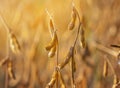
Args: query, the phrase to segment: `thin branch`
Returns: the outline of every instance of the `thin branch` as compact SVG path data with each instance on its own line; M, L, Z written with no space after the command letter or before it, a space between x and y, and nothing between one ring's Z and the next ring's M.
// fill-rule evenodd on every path
M77 14L78 20L79 21L78 24L79 22L77 33L74 43L73 47L75 47L78 37L80 29L81 24L80 19L80 18L79 14L74 5L73 3L73 5Z
M79 35L81 25L80 18L79 14L74 5L74 4L73 2L73 6L77 15L78 19L78 25L79 23L78 28L75 40L73 46L73 50L72 48L73 52L72 50L72 56L71 54L73 60L74 55L74 52L75 48ZM75 84L74 86L74 75L73 72L71 76L72 76L71 82L72 86L72 88L74 88ZM72 69L71 72L73 70L73 66L72 65ZM71 61L72 61L72 60L71 59Z
M115 71L109 59L108 60L108 56L107 55L106 60L108 63L114 75L116 75Z
M119 52L115 51L104 46L103 45L93 41L89 44L92 46L101 51L113 56L117 59Z
M5 88L8 88L8 70L7 65L6 63L5 70Z
M120 48L120 46L118 45L109 45L112 47L116 48Z
M49 24L50 26L54 27L54 24L53 24L53 18L47 9L45 10L49 17L50 17L50 23ZM53 37L53 32L57 30L54 30L54 28L51 29L49 28L49 32L50 32L51 38ZM53 31L54 30L54 31Z
M0 11L0 19L8 33L11 31L5 20L2 15Z
M6 46L7 48L7 56L5 57L9 57L9 35L10 31L11 31L9 27L2 16L1 11L0 14L0 19L4 26L7 32L8 36L7 40L8 38Z
M1 11L0 13L0 19L4 26L8 34L8 38L7 42L6 46L7 44L7 56L5 57L8 57L10 56L9 51L10 53L9 44L9 37L10 35L9 34L11 31L9 27L2 16ZM8 66L7 68L8 63L7 61L6 67L5 70L6 68L5 73L5 88L8 88L8 81L9 83L8 74ZM11 58L7 58L9 59Z
M59 46L58 37L57 39L57 50L56 54L57 52L56 57L56 67L58 67L59 61ZM56 88L58 88L58 71L57 69L57 73L56 84Z
M58 67L59 62L58 64L59 60L58 62L59 54L59 43L57 39L57 59L56 64Z

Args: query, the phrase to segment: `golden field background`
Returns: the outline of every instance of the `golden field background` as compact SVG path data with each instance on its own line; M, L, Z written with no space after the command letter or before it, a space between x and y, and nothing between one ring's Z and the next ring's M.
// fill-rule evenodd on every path
M55 58L48 58L48 53L45 49L45 47L50 40L51 40L48 23L49 23L49 17L45 10L47 9L53 18L55 27L57 30L60 48L59 55L59 63L63 62L71 45L73 44L77 30L76 26L72 31L68 30L68 25L70 21L71 17L72 5L72 0L0 0L0 14L5 20L8 25L16 36L20 44L22 55L13 54L10 49L10 56L13 60L14 66L14 71L16 76L15 80L9 78L9 88L45 88L47 84L50 80L55 66ZM88 47L88 49L81 49L79 42L77 42L75 59L76 63L77 70L75 74L75 82L77 88L112 88L113 80L113 74L109 66L108 76L104 78L102 75L103 69L103 63L106 53L102 52L102 53L94 46L93 42L97 42L106 47L116 52L118 52L120 49L112 48L109 45L114 44L120 45L120 0L74 0L75 5L80 15L83 16L83 23L85 30L85 36ZM3 60L7 55L7 48L8 34L2 22L0 20L0 60ZM69 64L62 70L62 74L67 88L71 88L70 77L70 70ZM4 88L5 82L5 66L0 66L0 88ZM120 69L116 59L110 55L110 60L113 66L118 77L119 78ZM36 47L35 52L32 46L34 44L36 37L40 40ZM80 82L83 77L85 79L84 86L80 87ZM24 73L23 71L24 68Z

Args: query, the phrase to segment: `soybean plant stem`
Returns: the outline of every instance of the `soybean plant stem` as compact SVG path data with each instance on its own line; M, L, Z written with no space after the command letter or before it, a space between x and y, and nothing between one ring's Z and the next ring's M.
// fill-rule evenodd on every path
M73 47L75 47L79 34L81 24L80 19L80 17L78 11L76 9L75 7L75 9L78 19L79 22L77 23L79 23L77 33L74 43Z

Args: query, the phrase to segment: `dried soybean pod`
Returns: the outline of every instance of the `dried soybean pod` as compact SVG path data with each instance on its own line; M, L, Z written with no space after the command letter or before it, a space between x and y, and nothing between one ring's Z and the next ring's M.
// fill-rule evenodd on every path
M48 52L49 50L48 57L53 57L55 54L57 48L58 42L58 40L55 28L54 27L52 18L48 11L46 10L48 14L50 17L50 23L49 21L50 28L50 32L52 39L50 43L45 47Z
M53 21L52 17L46 8L46 11L49 17L50 17L49 24L49 28L50 26L49 31L51 35L52 38L53 36L53 32L55 31Z
M60 81L61 88L66 88L64 80L60 71L61 70L58 70L58 74Z
M106 60L104 60L104 64L103 71L103 76L106 77L108 73L108 64Z
M57 71L56 69L53 73L51 81L48 83L49 88L53 88L54 85L56 81L57 77Z
M18 41L16 37L13 33L10 33L10 47L13 53L15 53L15 54L20 52L20 46Z
M68 29L71 30L75 27L76 17L77 16L76 11L74 5L73 5L72 9L71 20L68 26Z
M67 62L69 62L71 57L72 57L73 51L73 47L70 47L70 49L64 62L57 67L60 69L64 68L65 65L69 63Z
M8 73L10 78L15 79L16 79L15 75L13 71L13 68L12 61L8 61Z
M51 51L50 50L53 46L57 46L56 45L58 41L58 40L56 32L54 32L52 40L49 44L45 47L47 51Z
M82 48L85 48L86 45L85 40L85 32L82 25L81 24L80 31L80 44Z
M7 24L4 19L1 15L1 12L0 14L0 19L5 27L9 34L10 42L10 47L13 53L15 53L15 54L20 52L20 46L18 41L16 37L12 32L11 34L11 29Z
M112 88L117 88L119 81L116 75L114 75L113 84Z
M56 46L53 46L49 52L48 55L48 57L52 58L55 54L56 50Z

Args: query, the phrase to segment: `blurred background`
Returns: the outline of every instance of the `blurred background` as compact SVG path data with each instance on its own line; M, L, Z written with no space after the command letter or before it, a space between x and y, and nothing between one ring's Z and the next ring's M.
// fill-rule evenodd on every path
M6 24L10 27L12 31L15 35L21 47L21 54L19 55L15 54L10 51L10 57L13 61L14 72L17 79L9 79L9 88L45 88L47 84L50 80L55 67L55 61L56 57L52 58L48 58L48 52L44 49L51 39L49 31L49 17L45 10L47 9L52 16L54 21L55 28L57 29L57 33L59 41L60 48L59 55L59 63L63 62L68 52L70 47L73 43L77 32L77 23L74 30L70 31L68 29L68 25L71 19L72 4L72 0L0 0L0 14L5 20ZM103 77L102 73L103 71L103 65L104 59L106 54L97 50L93 43L95 41L96 41L117 53L120 49L115 49L110 47L111 44L115 44L120 45L120 0L74 0L75 6L81 16L83 16L83 24L85 31L85 36L87 44L86 49L81 49L79 40L77 43L75 59L76 63L75 82L77 88L112 88L113 82L113 74L110 67L109 68L107 77ZM8 52L8 48L7 44L8 38L8 33L3 24L0 20L0 59L1 61L7 56ZM71 88L70 77L70 69L69 64L62 70L62 74L67 88ZM5 82L5 66L0 66L0 88L4 88ZM110 60L119 78L119 67L117 64L117 62L113 56L109 55L110 56ZM81 87L81 81L84 77L84 82ZM37 39L37 44L36 42Z

